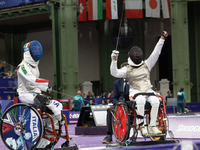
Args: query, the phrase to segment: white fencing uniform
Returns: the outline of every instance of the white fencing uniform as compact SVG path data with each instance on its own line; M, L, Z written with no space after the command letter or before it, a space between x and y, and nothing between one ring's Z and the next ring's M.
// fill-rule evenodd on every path
M110 69L111 75L117 78L125 78L128 80L130 88L129 89L129 95L130 99L137 93L145 93L154 92L151 88L152 86L150 82L150 71L157 61L162 49L165 40L161 39L160 39L156 45L152 53L148 59L144 61L142 61L140 65L135 65L133 62L130 58L129 56L128 60L128 64L130 65L124 67L120 69L117 68L117 61L112 59L111 66L110 64ZM137 105L137 111L138 115L144 116L144 106L146 102L146 100L150 103L152 107L151 110L151 119L150 126L155 126L156 124L156 119L158 111L159 104L159 100L158 98L154 96L149 96L147 99L146 96L140 95L138 96L137 96L135 100ZM138 66L136 67L133 66Z
M34 103L34 99L37 94L41 94L41 91L47 91L49 82L49 80L47 80L39 78L40 73L38 68L39 60L37 61L33 60L33 59L29 50L28 50L24 52L24 58L17 68L18 80L18 87L17 91L19 96L19 100L23 103L33 104ZM51 109L55 116L59 116L60 117L56 117L60 122L61 111L63 107L62 104L57 101L53 100L52 99L48 106L47 104L46 106L50 109Z

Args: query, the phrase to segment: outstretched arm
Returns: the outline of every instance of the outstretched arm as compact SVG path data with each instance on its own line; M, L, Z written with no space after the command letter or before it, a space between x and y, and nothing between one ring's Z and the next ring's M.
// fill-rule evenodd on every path
M150 72L151 70L157 61L161 52L162 48L164 44L165 39L167 36L168 35L166 31L163 31L163 34L160 38L153 51L149 57L145 62L147 65L149 69Z

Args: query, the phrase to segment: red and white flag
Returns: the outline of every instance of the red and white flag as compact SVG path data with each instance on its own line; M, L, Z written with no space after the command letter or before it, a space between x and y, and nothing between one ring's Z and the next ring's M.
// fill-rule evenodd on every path
M87 21L86 12L86 0L79 0L79 21Z
M125 18L143 18L143 4L142 0L125 0Z
M106 19L109 19L107 20L112 19L118 19L118 9L117 0L106 0Z
M160 0L145 0L146 8L146 17L160 18Z
M170 13L169 0L161 0L162 6L162 11L163 9L162 13L163 11L163 18L170 18Z
M98 20L103 19L103 0L88 0L88 20Z

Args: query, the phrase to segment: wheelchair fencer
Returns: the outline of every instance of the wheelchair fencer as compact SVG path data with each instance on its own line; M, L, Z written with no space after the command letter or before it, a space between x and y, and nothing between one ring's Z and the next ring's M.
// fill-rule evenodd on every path
M122 100L124 101L119 101L115 106L114 110L112 113L112 125L113 133L117 142L121 144L124 143L128 145L131 143L135 143L138 135L138 131L141 131L141 123L139 126L136 122L136 119L142 117L138 115L137 114L136 109L137 107L135 101L126 101ZM154 93L139 93L133 97L134 100L136 96L140 95L153 96L151 95L157 96L161 99L156 122L156 127L162 132L159 134L150 134L149 131L147 135L145 135L141 134L144 139L149 138L153 141L162 141L166 140L167 130L169 134L173 139L173 134L169 129L168 121L166 113L165 103L163 97L159 95L155 95ZM145 114L144 112L146 123L144 120L144 127L145 125L148 129L148 126L150 124L151 116L151 107L149 102L146 102L145 107ZM133 135L131 136L129 141L128 141L130 133L131 128L133 128Z
M5 111L1 119L0 129L1 135L2 140L8 149L15 150L30 150L40 148L46 149L50 149L53 148L60 138L64 138L66 141L60 146L63 147L68 147L69 145L69 137L68 133L67 120L65 115L63 113L63 115L65 122L64 129L65 127L65 131L66 132L62 133L62 127L51 110L44 106L40 109L34 108L36 107L26 103L19 103L11 106Z

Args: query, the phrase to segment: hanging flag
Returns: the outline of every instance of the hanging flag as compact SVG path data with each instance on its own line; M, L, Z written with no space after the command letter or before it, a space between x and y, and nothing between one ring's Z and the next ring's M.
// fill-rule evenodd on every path
M86 12L86 0L79 0L79 21L87 21Z
M162 2L162 11L163 9L162 13L163 11L163 18L170 18L170 13L169 0L164 0L160 1Z
M118 19L118 9L117 0L106 0L106 19L109 19L107 20L112 19Z
M142 0L125 0L125 18L143 18L143 5Z
M103 0L88 0L88 20L98 20L103 19Z
M160 18L160 0L145 0L146 8L146 17Z

